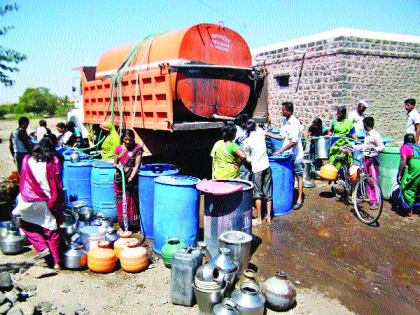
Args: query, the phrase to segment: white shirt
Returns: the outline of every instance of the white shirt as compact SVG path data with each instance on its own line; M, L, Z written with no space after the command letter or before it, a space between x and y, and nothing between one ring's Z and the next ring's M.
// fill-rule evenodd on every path
M236 125L236 136L234 140L235 143L239 145L242 150L243 148L243 143L244 141L247 137L247 135L243 128L240 126Z
M420 116L419 112L415 109L414 108L411 112L406 115L406 133L412 134L416 135L416 130L415 126L416 124L420 124Z
M365 156L369 157L373 157L377 158L379 154L379 152L382 152L385 148L381 135L375 129L371 129L373 130L367 132L366 137L365 135L364 143L359 145L355 145L352 147L356 150L362 150L373 149L369 155L367 152L363 153Z
M18 203L16 207L12 213L15 215L21 215L22 220L41 226L49 230L57 230L57 223L54 217L48 208L47 201L31 202L27 202L23 200L20 193L17 198ZM34 158L29 158L28 161L29 166L35 178L40 185L45 194L49 197L51 196L50 190L47 178L46 167L46 162L37 162Z
M286 146L291 142L296 143L296 145L289 149L283 152L289 152L294 154L295 160L299 160L303 159L304 154L303 152L303 148L301 140L302 136L302 132L303 128L299 120L292 114L288 119L283 119L283 125L281 129L280 136L284 137L282 148Z
M251 162L252 172L255 173L265 170L269 167L269 161L267 153L267 150L265 142L265 136L264 131L260 128L258 126L256 130L250 133L248 138L244 140L243 144L245 153L247 154L247 160Z
M365 118L363 114L361 116L357 110L354 110L349 114L348 119L352 122L356 132L361 131L361 132L365 131L364 128L363 119Z

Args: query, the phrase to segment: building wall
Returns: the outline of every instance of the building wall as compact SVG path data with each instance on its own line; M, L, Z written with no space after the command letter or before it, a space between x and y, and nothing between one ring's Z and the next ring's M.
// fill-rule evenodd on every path
M281 44L252 50L254 65L261 65L265 62L269 75L269 113L274 125L280 126L283 119L281 115L281 103L289 100L295 104L295 114L302 122L306 131L315 117L319 117L328 126L335 117L337 107L346 105L348 113L356 107L358 100L365 99L371 106L366 110L365 116L374 116L376 127L384 137L391 137L398 141L402 140L405 130L405 110L403 101L408 98L415 98L420 104L420 37L404 36L344 29L340 29L316 35L316 39L309 37ZM275 76L290 74L288 91L280 89ZM396 37L399 41L389 40ZM349 36L354 32L358 36Z

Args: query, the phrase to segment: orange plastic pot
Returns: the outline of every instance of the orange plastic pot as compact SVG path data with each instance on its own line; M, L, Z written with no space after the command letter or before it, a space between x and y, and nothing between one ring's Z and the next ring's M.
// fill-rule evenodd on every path
M139 246L140 244L138 240L134 240L136 241L131 241L127 244L127 248L124 248L120 253L120 262L122 269L128 272L138 272L146 268L148 264L148 259L147 252L145 248Z
M321 178L331 181L333 181L337 179L338 171L336 167L332 164L327 164L323 166L322 166L320 170L320 174L319 174Z
M359 166L354 164L351 164L349 170L350 178L351 182L352 182L356 181L361 172L361 170Z
M114 269L116 262L116 255L113 249L109 249L109 241L104 241L99 243L97 248L90 250L88 254L88 260L87 264L89 269L95 272L100 273L106 273L111 271Z
M114 243L114 250L118 259L120 259L120 252L125 248L127 248L128 243L130 243L132 241L137 241L136 239L131 237L133 232L127 231L120 233L120 238L116 241Z

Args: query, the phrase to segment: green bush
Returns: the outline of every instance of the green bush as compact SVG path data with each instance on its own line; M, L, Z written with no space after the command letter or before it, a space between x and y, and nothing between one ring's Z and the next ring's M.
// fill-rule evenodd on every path
M0 106L0 118L4 118L4 116L8 113L7 108L3 107L5 106Z

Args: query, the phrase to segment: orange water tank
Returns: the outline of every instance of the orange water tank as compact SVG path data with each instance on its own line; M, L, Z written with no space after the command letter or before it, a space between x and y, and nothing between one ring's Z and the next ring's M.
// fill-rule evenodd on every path
M116 262L116 255L113 249L109 249L109 241L103 241L98 244L98 247L91 249L88 253L88 259L87 264L89 269L95 272L100 273L104 273L112 271L114 269Z
M243 110L247 103L251 92L249 74L245 69L251 67L252 63L250 50L244 39L237 33L221 25L207 24L200 24L152 36L142 42L134 57L126 70L125 75L157 69L163 64L169 64L172 90L172 96L174 103L174 113L188 116L192 114L203 117L211 117L215 114L227 116L235 116ZM106 79L115 74L125 59L139 42L135 42L130 44L112 49L104 53L100 58L96 67L95 80L101 80ZM134 89L132 78L123 89ZM132 95L127 95L127 104L131 101ZM139 85L149 82L140 82ZM218 66L212 68L207 66Z
M145 248L138 246L140 245L139 241L135 240L137 241L132 241L128 243L128 247L123 249L120 253L120 261L122 269L128 272L137 272L142 270L146 268L148 264L148 259L147 252Z

